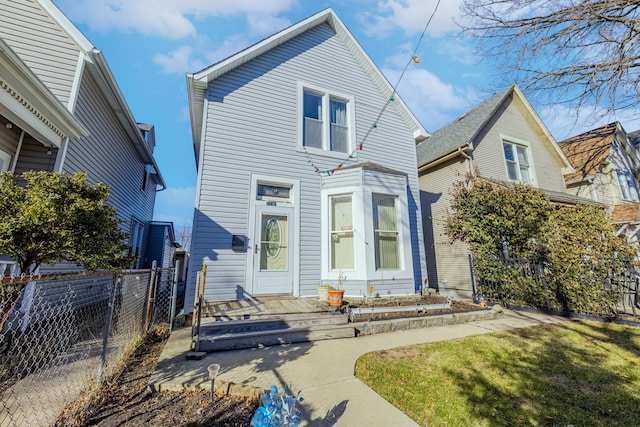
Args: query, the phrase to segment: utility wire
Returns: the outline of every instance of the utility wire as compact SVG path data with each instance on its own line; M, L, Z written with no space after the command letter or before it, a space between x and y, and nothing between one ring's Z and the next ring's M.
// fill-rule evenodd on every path
M439 7L441 0L438 0L435 7L426 24L420 36L413 52L410 58L402 71L398 80L393 88L392 93L379 112L372 126L367 131L360 142L353 150L346 159L335 168L328 170L322 170L315 165L311 160L310 156L305 147L304 150L307 157L307 163L314 168L317 174L325 174L329 175L333 174L336 170L340 170L345 162L350 159L353 159L358 150L362 150L364 144L374 129L376 129L379 121L389 105L395 100L395 96L397 92L397 88L402 80L411 62L418 62L417 52L429 26L433 19Z

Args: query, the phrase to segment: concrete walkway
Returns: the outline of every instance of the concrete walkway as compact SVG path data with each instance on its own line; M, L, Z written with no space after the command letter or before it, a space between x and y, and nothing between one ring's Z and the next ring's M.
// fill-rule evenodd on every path
M302 405L304 414L303 426L416 426L416 423L353 376L356 360L365 353L413 344L446 340L475 335L568 320L562 317L534 313L505 310L503 318L372 335L349 339L332 340L208 354L204 359L197 361L185 359L189 349L191 328L182 328L173 332L161 356L149 386L159 390L176 390L193 387L210 388L210 381L207 377L207 366L215 362L222 367L216 383L222 386L234 383L244 385L249 389L256 387L267 389L272 385L291 384L294 391L301 390L304 401Z

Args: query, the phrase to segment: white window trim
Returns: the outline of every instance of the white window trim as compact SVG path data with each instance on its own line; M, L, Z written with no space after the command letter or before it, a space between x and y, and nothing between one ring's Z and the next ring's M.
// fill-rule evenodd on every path
M639 191L635 179L634 175L628 170L622 169L616 171L616 177L620 195L622 200L627 201L638 201L638 195ZM627 185L623 185L620 181L621 175L625 180ZM628 184L629 178L631 179L633 185L632 189ZM625 195L624 187L626 188L629 194Z
M0 172L3 172L8 171L12 169L12 165L11 161L12 157L9 153L1 149L0 150L0 159L3 163L2 162L3 167L0 170Z
M332 223L332 208L331 203L333 198L338 197L349 196L351 199L351 215L352 219L351 222L352 226L350 232L355 237L355 229L354 200L354 193L337 193L335 194L331 194L327 196L328 208L328 226L329 240L328 244L329 256L329 270L333 272L338 271L353 271L355 268L355 240L354 241L354 254L353 267L349 269L337 269L333 268L331 260L333 258L331 250L332 247L331 240L334 234L339 234L342 232L333 230Z
M298 86L297 121L298 125L297 138L297 151L316 155L320 155L328 157L343 158L351 153L355 148L355 100L353 96L327 90L317 86L298 81L297 88ZM323 134L322 149L314 147L307 147L303 146L304 130L304 94L305 90L316 93L322 97L323 102L322 106L323 114ZM347 152L330 151L330 134L329 130L330 126L328 114L329 114L329 98L335 98L345 101L347 105L347 118L349 129L348 133L349 137Z
M531 144L527 141L517 138L501 134L500 133L500 138L501 142L500 147L502 153L502 157L505 170L505 174L507 181L514 182L518 182L524 184L533 186L537 186L537 177L535 172L535 168L532 150L531 149ZM504 155L504 151L503 144L505 143L522 146L526 148L529 164L529 170L531 182L527 184L522 181L520 175L518 180L513 180L509 178L509 173L506 159ZM518 167L518 176L520 173ZM516 154L516 161L517 159L517 152ZM519 162L516 163L519 165Z
M366 276L366 253L358 249L358 243L365 239L364 234L362 230L366 229L366 222L363 203L363 190L361 186L343 186L335 188L321 190L321 215L322 219L321 224L321 258L322 272L321 277L323 281L337 281L340 273L346 274L347 278L353 280L364 280ZM352 206L354 242L354 265L353 269L333 270L331 264L330 250L331 228L330 201L333 196L351 195L352 199Z
M403 246L401 239L401 229L402 218L399 212L399 208L400 202L397 194L382 193L378 192L374 192L371 194L372 214L373 238L374 256L374 266L377 271L386 271L403 270L403 257L402 253L404 244ZM397 251L396 254L397 261L399 268L382 268L375 265L377 257L377 253L378 247L375 245L376 237L375 221L373 221L374 203L375 196L381 197L392 198L394 202L394 211L396 215L396 228L394 231L390 230L384 230L384 232L395 232L396 236Z

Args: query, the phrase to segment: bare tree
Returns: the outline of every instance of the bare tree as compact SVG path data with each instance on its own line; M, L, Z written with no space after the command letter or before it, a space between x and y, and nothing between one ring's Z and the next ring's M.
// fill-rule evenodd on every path
M503 71L502 76L510 82L518 82L524 89L529 89L538 100L553 103L567 103L576 108L595 106L602 108L608 113L618 109L637 107L640 103L640 0L462 0L461 7L466 22L460 24L468 34L479 38L481 49L484 53L496 58Z

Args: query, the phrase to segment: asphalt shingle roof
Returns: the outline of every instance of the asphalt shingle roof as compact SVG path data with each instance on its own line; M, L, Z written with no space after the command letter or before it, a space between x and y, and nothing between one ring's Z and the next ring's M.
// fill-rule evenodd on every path
M490 119L508 96L510 96L516 85L513 85L488 99L460 117L433 133L430 137L416 146L418 167L425 165L455 149L468 143L472 140Z
M565 176L565 181L569 182L584 179L595 176L599 172L601 163L609 156L616 132L617 128L617 121L609 124L559 142L560 147L572 164L576 171L575 173Z

